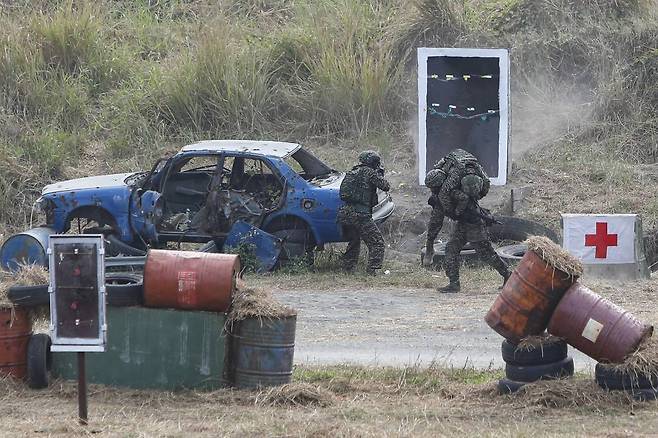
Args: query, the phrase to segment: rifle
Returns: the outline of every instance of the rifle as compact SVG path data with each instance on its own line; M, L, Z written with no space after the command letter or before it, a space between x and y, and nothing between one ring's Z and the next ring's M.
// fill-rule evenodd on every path
M467 218L471 218L474 221L469 223L475 223L475 218L476 219L480 219L484 222L485 226L489 227L495 224L503 224L495 218L491 211L487 209L482 207L476 202L472 201L471 205L464 211L463 216Z

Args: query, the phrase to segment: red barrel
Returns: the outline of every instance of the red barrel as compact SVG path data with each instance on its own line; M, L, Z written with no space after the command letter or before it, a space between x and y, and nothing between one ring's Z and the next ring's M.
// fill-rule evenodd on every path
M652 334L653 327L639 321L631 314L608 300L603 298L581 284L576 283L567 291L555 310L548 327L549 333L563 338L571 345L599 362L620 363L631 353L635 351L641 341Z
M24 378L26 374L27 352L27 348L32 330L32 325L27 310L18 308L13 309L9 308L0 308L0 375L9 375L18 378Z
M230 306L240 268L240 261L238 255L179 251L157 250L149 250L144 270L144 301L146 306L196 310L203 310L225 312Z
M528 336L541 334L545 329L555 308L565 292L574 283L575 278L559 270L548 264L533 251L527 251L506 283L501 292L486 315L485 320L490 327L507 339L515 343Z

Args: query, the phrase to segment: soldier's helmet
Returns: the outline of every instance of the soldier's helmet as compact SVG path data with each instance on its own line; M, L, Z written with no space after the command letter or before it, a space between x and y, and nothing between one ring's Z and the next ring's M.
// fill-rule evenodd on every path
M461 180L461 188L464 193L471 197L478 199L480 195L482 189L483 183L482 179L476 175L465 175Z
M381 159L378 153L372 150L367 150L360 153L358 158L360 163L372 168L375 169L379 167L381 162Z
M436 168L429 171L426 176L425 181L425 185L429 188L437 188L442 185L446 178L446 173L440 169Z

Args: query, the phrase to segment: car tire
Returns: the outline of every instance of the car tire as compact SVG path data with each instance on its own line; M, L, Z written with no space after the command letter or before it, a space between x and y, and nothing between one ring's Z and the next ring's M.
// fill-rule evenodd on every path
M313 265L314 261L314 248L312 236L307 228L297 228L293 229L287 229L270 232L275 236L283 240L280 256L276 267L284 266L294 259L304 259L309 266Z
M526 382L519 382L511 380L507 378L503 378L499 380L497 387L499 394L509 394L517 392L522 387L528 383Z
M509 265L514 265L518 264L525 254L527 252L528 248L526 244L516 244L514 245L508 245L497 248L496 252L499 256L502 259Z
M506 364L506 376L508 379L520 382L533 382L539 380L554 379L572 376L574 372L574 365L572 357L567 357L560 361L548 364L538 365L521 366Z
M650 401L654 401L658 399L658 389L636 389L632 391L632 396L634 400L643 402Z
M595 379L598 385L605 389L614 390L625 390L648 389L658 388L658 372L651 375L637 374L631 372L618 370L611 366L599 363L595 368Z
M568 347L566 342L562 340L551 342L547 342L543 344L538 348L528 349L518 349L517 345L504 339L501 346L502 358L508 364L518 366L546 365L564 360L567 356L567 351Z
M143 282L143 277L137 274L123 273L107 273L105 278L107 299L107 304L116 307L121 307L142 305L144 301Z
M503 241L524 241L529 237L534 235L547 237L557 243L561 243L557 233L551 229L537 222L531 220L510 216L495 216L501 224L494 224L488 229L491 239L498 242Z
M7 296L10 301L18 306L29 307L46 306L50 304L50 299L48 289L48 284L41 284L43 285L23 286L12 286L8 289Z
M42 389L48 387L49 377L49 371L51 367L51 351L50 353L51 339L47 334L35 334L30 337L27 350L27 382L29 387L33 389Z

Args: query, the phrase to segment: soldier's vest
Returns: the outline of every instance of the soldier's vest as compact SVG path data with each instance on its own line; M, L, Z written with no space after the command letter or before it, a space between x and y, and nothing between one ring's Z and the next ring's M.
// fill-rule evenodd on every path
M370 169L364 166L355 166L353 169L347 172L341 184L339 193L341 200L350 205L354 206L357 211L366 212L370 212L372 207L373 197L373 192L376 196L376 187L374 191L368 179Z

